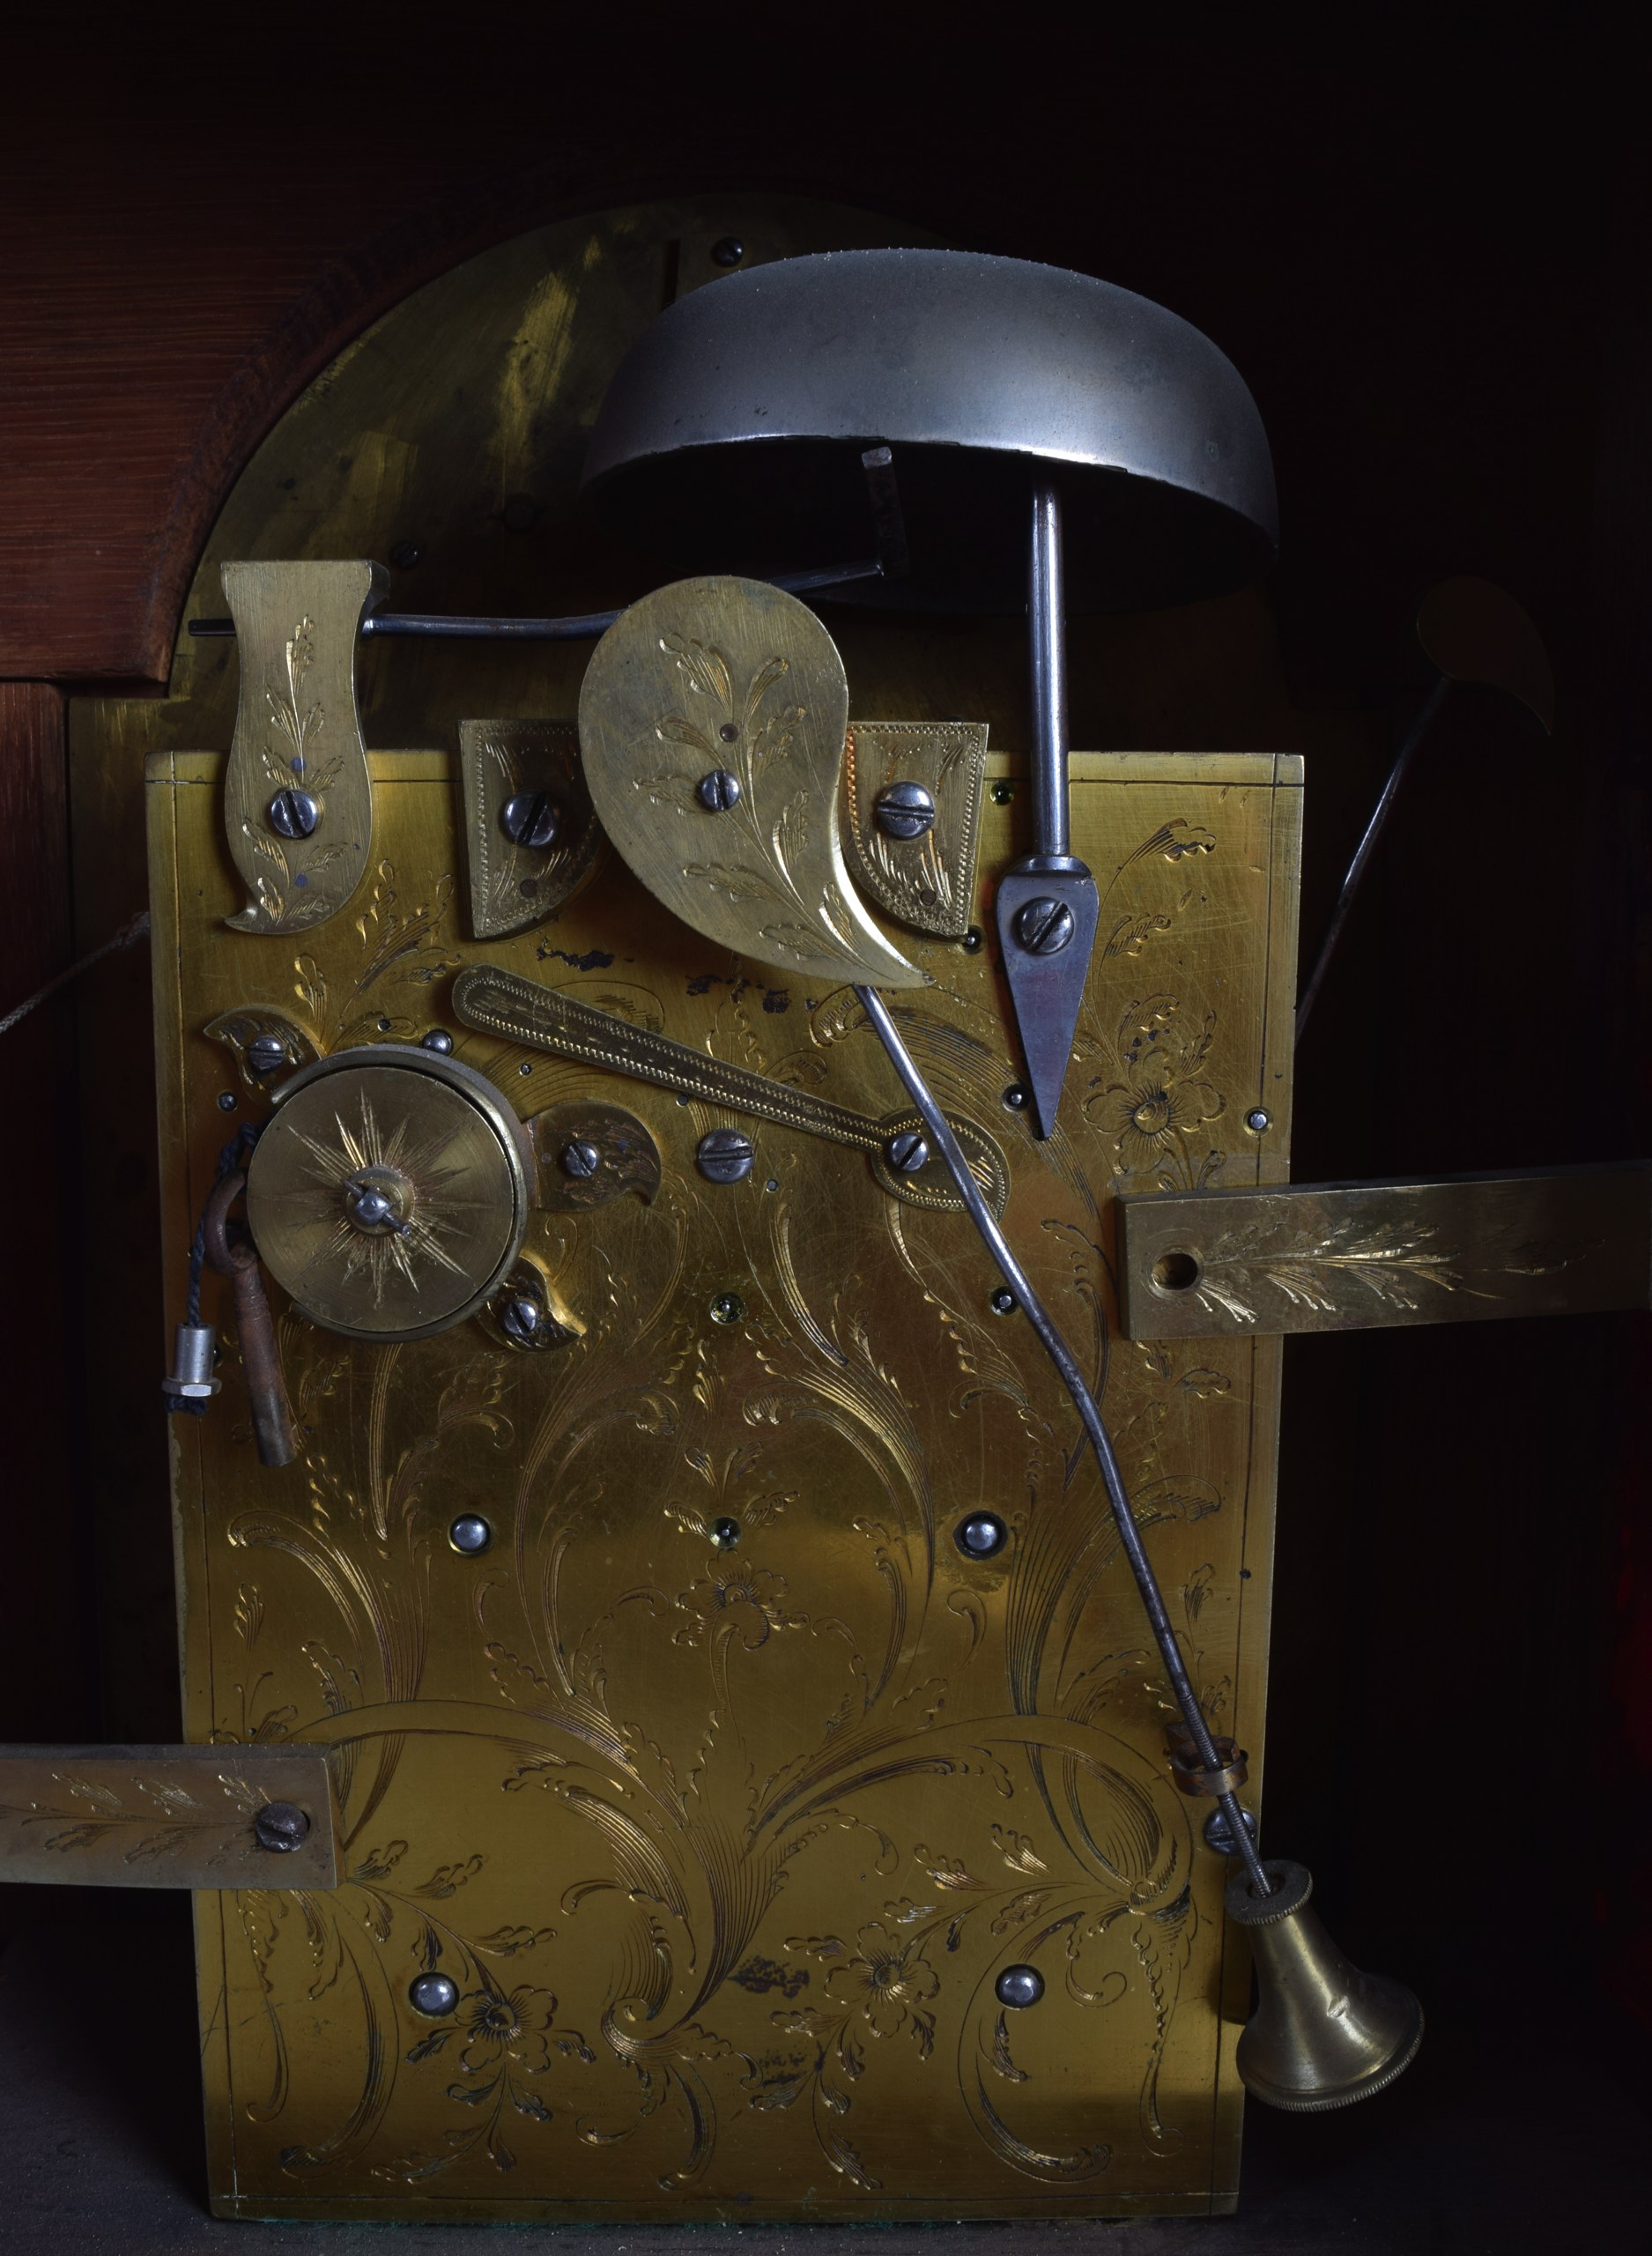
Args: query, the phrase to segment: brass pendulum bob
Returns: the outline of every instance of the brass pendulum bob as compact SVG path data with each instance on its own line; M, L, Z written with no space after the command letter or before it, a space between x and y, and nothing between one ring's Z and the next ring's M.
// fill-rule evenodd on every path
M1226 1910L1248 1933L1258 1984L1259 2003L1238 2043L1236 2065L1242 2082L1254 2096L1270 2105L1293 2111L1327 2111L1351 2104L1382 2090L1408 2067L1421 2042L1424 2018L1418 2000L1403 1985L1359 1970L1338 1950L1311 1907L1312 1875L1300 1863L1278 1859L1263 1865L1274 1892L1260 1897L1244 1874L1228 1882Z

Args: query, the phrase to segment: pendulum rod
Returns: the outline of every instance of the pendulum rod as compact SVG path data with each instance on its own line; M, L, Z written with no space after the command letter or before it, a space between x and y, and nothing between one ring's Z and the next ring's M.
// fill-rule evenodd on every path
M854 989L983 1242L1031 1324L1076 1406L1100 1466L1120 1536L1179 1709L1202 1767L1213 1772L1223 1766L1186 1668L1161 1591L1136 1524L1112 1442L1076 1359L1018 1261L982 1192L952 1130L877 991L865 984ZM1272 1890L1235 1794L1231 1790L1214 1797L1256 1896L1266 1896Z
M1061 508L1056 486L1041 480L1034 488L1028 575L1028 624L1033 855L1039 857L1067 857L1070 853L1067 654Z

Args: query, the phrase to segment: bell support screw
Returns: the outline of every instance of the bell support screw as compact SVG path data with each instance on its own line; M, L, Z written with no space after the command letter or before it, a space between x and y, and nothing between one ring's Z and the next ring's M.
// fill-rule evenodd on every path
M540 790L516 793L506 801L500 812L501 827L515 845L533 850L546 850L555 842L560 825L560 813L554 800Z
M904 841L918 838L933 827L936 819L935 802L929 790L915 782L901 780L889 785L878 794L874 810L879 827L889 836Z
M307 838L315 831L320 819L320 805L310 793L295 788L285 788L276 793L266 809L266 817L270 828L282 837L293 841Z

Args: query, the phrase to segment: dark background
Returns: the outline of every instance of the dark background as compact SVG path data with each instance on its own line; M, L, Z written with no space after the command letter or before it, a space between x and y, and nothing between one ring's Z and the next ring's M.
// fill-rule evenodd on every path
M793 190L891 214L959 243L1082 268L1161 300L1215 338L1250 382L1274 446L1285 537L1274 597L1295 704L1402 714L1428 679L1410 622L1435 579L1481 573L1520 598L1548 642L1559 694L1554 738L1487 692L1453 697L1300 1060L1294 1171L1300 1180L1619 1159L1644 1151L1649 511L1647 138L1628 10L1121 12L729 12L330 14L148 18L136 32L42 22L10 41L0 164L0 1013L140 905L71 909L61 704L76 691L161 691L194 560L237 469L306 382L376 314L480 247L563 213L693 189ZM1626 2071L1652 2021L1652 1569L1641 1408L1651 1361L1644 1317L1594 1317L1295 1340L1288 1348L1270 1748L1269 1838L1309 1864L1348 1947L1423 1992L1447 2055L1483 2030L1542 2078L1570 2044L1597 2077ZM150 1098L116 1058L89 1103L77 1092L72 998L0 1041L7 1426L0 1605L0 1738L167 1736L171 1685L103 1681L80 1434L99 1412L96 1360L63 1352L82 1325L159 1332L159 1304L99 1302L98 1107ZM1318 933L1375 776L1309 773L1304 946ZM11 1890L6 1917L27 1921L54 1892Z

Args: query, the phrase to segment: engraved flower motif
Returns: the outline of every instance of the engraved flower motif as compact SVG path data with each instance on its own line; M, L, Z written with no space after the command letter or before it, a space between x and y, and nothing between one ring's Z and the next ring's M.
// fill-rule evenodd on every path
M1226 1102L1211 1083L1203 1079L1178 1079L1162 1053L1153 1052L1145 1062L1146 1071L1106 1090L1105 1125L1115 1141L1123 1169L1155 1165L1181 1132L1197 1128L1220 1115Z
M1217 1028L1214 1012L1191 1025L1183 1020L1179 999L1165 993L1133 1001L1122 1016L1111 1045L1117 1077L1103 1086L1098 1077L1083 1105L1087 1117L1115 1142L1116 1174L1153 1168L1163 1187L1173 1188L1167 1168L1193 1189L1220 1164L1222 1154L1212 1152L1195 1181L1189 1138L1226 1110L1226 1099L1206 1073Z
M766 1643L772 1629L801 1626L804 1617L784 1612L787 1586L783 1576L770 1571L730 1562L693 1584L676 1602L689 1618L676 1633L675 1643L693 1647L701 1644L713 1632L736 1634L745 1649L752 1651Z
M881 1922L861 1928L857 1939L859 1955L828 1976L826 1990L837 2002L856 2007L878 2037L898 2036L912 2019L921 2042L932 2031L932 2021L921 2008L939 1992L939 1978L922 1957L916 1939L897 1940Z
M522 1985L507 1994L486 1988L468 1998L467 2039L460 2059L463 2073L473 2074L491 2071L507 2058L530 2074L539 2073L548 2066L548 2036L558 2000L546 1990Z

